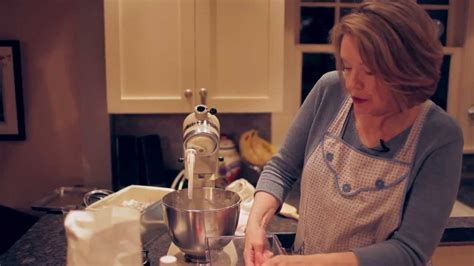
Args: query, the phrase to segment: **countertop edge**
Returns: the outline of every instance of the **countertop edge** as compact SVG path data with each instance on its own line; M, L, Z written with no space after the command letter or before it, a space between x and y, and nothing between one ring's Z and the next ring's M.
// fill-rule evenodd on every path
M474 215L469 217L450 217L447 224L440 242L440 245L458 245L460 244L465 245L474 244Z

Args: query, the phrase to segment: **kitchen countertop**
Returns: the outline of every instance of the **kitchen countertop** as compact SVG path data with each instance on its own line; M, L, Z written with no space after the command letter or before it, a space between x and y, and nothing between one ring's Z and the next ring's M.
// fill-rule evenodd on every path
M0 265L21 265L66 264L66 259L67 245L63 223L64 221L64 216L60 214L46 214L34 225L4 254L0 256ZM441 241L441 245L461 245L474 243L474 217L451 217L449 220ZM164 225L152 240L143 247L149 251L149 258L152 265L158 265L159 258L167 253L171 240L167 233L167 229ZM283 232L295 232L297 222L292 219L276 216L269 225L268 231L272 233ZM299 196L297 189L289 194L286 202L297 207Z

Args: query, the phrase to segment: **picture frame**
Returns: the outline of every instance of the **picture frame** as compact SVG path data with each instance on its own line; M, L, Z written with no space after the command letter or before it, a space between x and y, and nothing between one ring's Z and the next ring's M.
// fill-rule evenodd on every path
M0 40L0 141L11 140L25 140L26 138L24 117L23 94L21 69L20 46L20 42L17 40Z

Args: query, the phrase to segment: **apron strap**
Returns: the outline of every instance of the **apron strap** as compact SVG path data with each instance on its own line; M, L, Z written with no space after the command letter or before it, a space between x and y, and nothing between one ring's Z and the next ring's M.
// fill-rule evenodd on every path
M336 117L331 123L328 129L329 133L335 136L341 136L342 139L342 131L344 127L344 124L347 118L347 116L351 108L352 104L352 100L348 95L343 102L337 116Z
M414 123L407 139L403 147L394 158L394 159L411 163L413 161L417 148L418 140L419 136L424 124L428 112L432 104L432 100L428 100L423 103L422 110L418 115Z

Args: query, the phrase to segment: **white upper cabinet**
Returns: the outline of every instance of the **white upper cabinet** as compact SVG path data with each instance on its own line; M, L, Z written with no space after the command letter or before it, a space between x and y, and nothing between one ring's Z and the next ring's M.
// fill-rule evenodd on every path
M284 0L105 0L105 34L108 112L113 113L171 113L190 112L194 106L202 101L221 112L269 112L280 111L282 107L283 79Z

